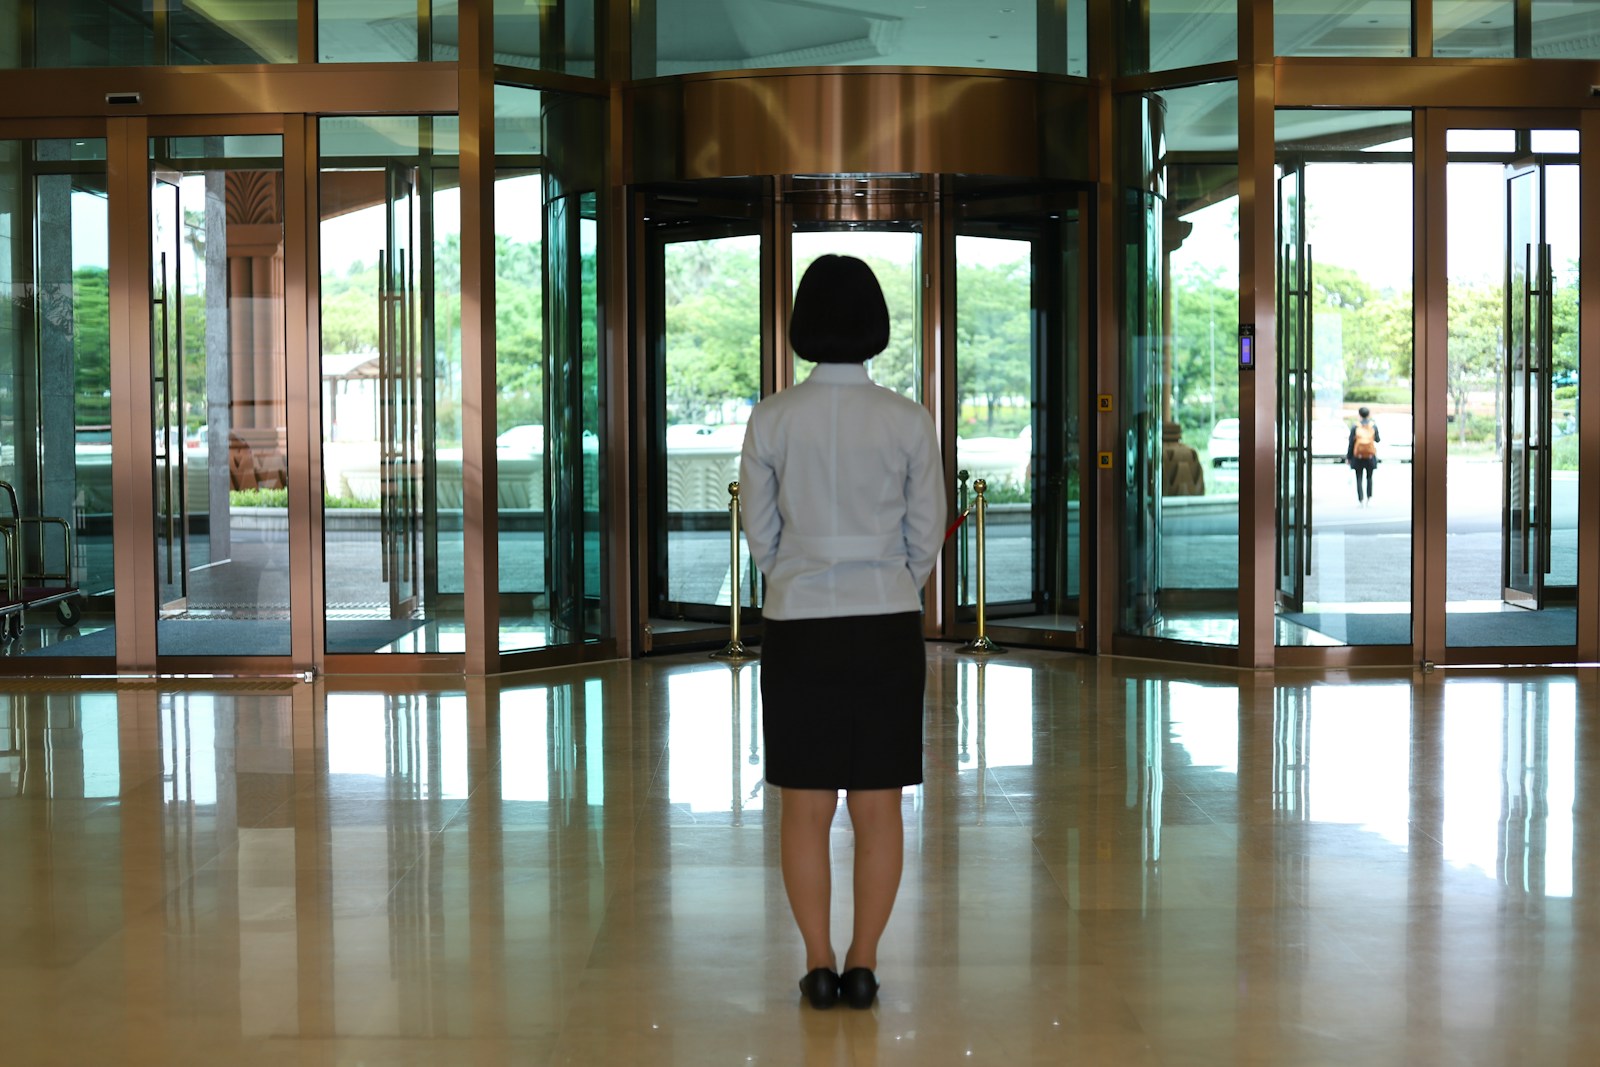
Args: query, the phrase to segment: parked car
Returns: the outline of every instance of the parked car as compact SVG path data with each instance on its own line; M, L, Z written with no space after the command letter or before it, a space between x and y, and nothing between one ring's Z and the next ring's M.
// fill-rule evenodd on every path
M1220 468L1227 462L1238 463L1240 452L1240 420L1236 418L1225 418L1217 422L1210 436L1207 449L1211 464L1215 468Z
M511 427L497 436L497 451L524 456L542 455L544 443L544 429L542 425L530 424L522 424Z
M1349 426L1340 419L1318 419L1313 421L1311 429L1311 448L1313 461L1319 460L1337 462L1344 462L1348 453L1349 441Z
M1378 458L1405 463L1412 463L1414 447L1414 427L1412 414L1407 413L1386 413L1375 416L1380 438Z

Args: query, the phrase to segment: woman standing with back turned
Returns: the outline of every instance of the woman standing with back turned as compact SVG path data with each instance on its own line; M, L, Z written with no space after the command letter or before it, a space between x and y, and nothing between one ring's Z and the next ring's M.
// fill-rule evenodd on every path
M946 514L944 474L931 415L919 405L871 382L862 364L888 344L888 315L881 289L867 264L851 257L821 256L806 270L796 294L790 324L790 342L797 356L819 364L806 381L767 398L754 409L744 437L739 489L746 537L754 559L767 578L761 669L766 784L781 788L781 862L786 892L805 944L807 972L799 987L813 1007L828 1008L839 998L854 1008L869 1008L877 995L877 949L898 889L903 862L902 787L922 783L922 716L926 668L919 597L942 544ZM844 790L855 834L853 934L840 975L830 935L831 870L828 840L840 790Z

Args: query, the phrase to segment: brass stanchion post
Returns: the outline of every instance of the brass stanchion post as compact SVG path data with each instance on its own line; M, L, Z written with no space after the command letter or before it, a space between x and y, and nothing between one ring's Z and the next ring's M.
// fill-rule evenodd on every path
M711 654L711 658L738 660L757 658L756 654L743 645L740 639L740 614L741 610L739 541L740 533L739 483L735 481L729 484L730 504L730 605L731 609L730 628L730 640L722 649Z
M958 603L965 604L968 590L968 556L966 535L963 530L957 544ZM968 490L969 472L965 469L958 470L957 513L964 516L968 508Z
M976 586L977 634L971 641L959 648L957 652L973 654L987 654L1005 651L990 640L986 633L986 563L985 552L986 530L986 479L979 478L972 483L975 495L976 529Z

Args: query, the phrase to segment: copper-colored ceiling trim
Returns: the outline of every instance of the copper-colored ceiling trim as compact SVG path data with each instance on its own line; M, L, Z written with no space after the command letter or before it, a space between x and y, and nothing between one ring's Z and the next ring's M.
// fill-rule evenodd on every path
M1591 87L1600 83L1600 62L1527 59L1309 58L1288 57L1275 60L1275 103L1279 107L1382 108L1445 107L1462 108L1600 108L1600 99L1591 94Z
M149 133L152 138L174 137L181 138L185 137L270 135L285 136L288 126L282 114L249 114L229 115L211 114L203 116L154 117L150 120Z
M755 174L832 173L975 173L1067 178L1071 151L1055 143L1084 144L1091 89L1086 82L1070 87L1049 76L939 71L835 68L824 71L745 72L647 82L627 90L636 130L632 173L620 177L628 183L701 179Z
M61 119L0 118L0 140L27 140L104 138L106 134L105 119L98 117Z
M0 71L0 121L10 117L202 115L268 113L349 114L410 114L455 112L458 105L456 64L450 63L346 64L185 68L105 68ZM137 94L137 103L108 103L108 94Z

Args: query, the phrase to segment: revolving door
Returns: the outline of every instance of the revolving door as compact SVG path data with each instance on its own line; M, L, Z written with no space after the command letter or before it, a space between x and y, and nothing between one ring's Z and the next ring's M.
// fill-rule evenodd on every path
M915 175L808 175L680 183L635 193L641 330L635 337L635 463L646 488L637 524L639 647L646 652L720 646L729 637L732 591L739 589L741 624L758 642L762 581L741 544L736 559L730 532L730 483L736 481L745 423L759 398L805 379L812 365L794 358L785 327L794 290L808 263L822 254L853 255L871 266L883 288L891 319L889 347L866 364L873 381L928 406L941 430L952 520L976 504L978 482L985 486L987 624L1001 640L1022 646L1081 647L1087 513L1080 507L1088 385L1086 318L1088 195L1075 187L1023 188L962 177ZM978 606L976 523L970 519L954 528L925 598L925 631L932 638L959 639L973 634Z

